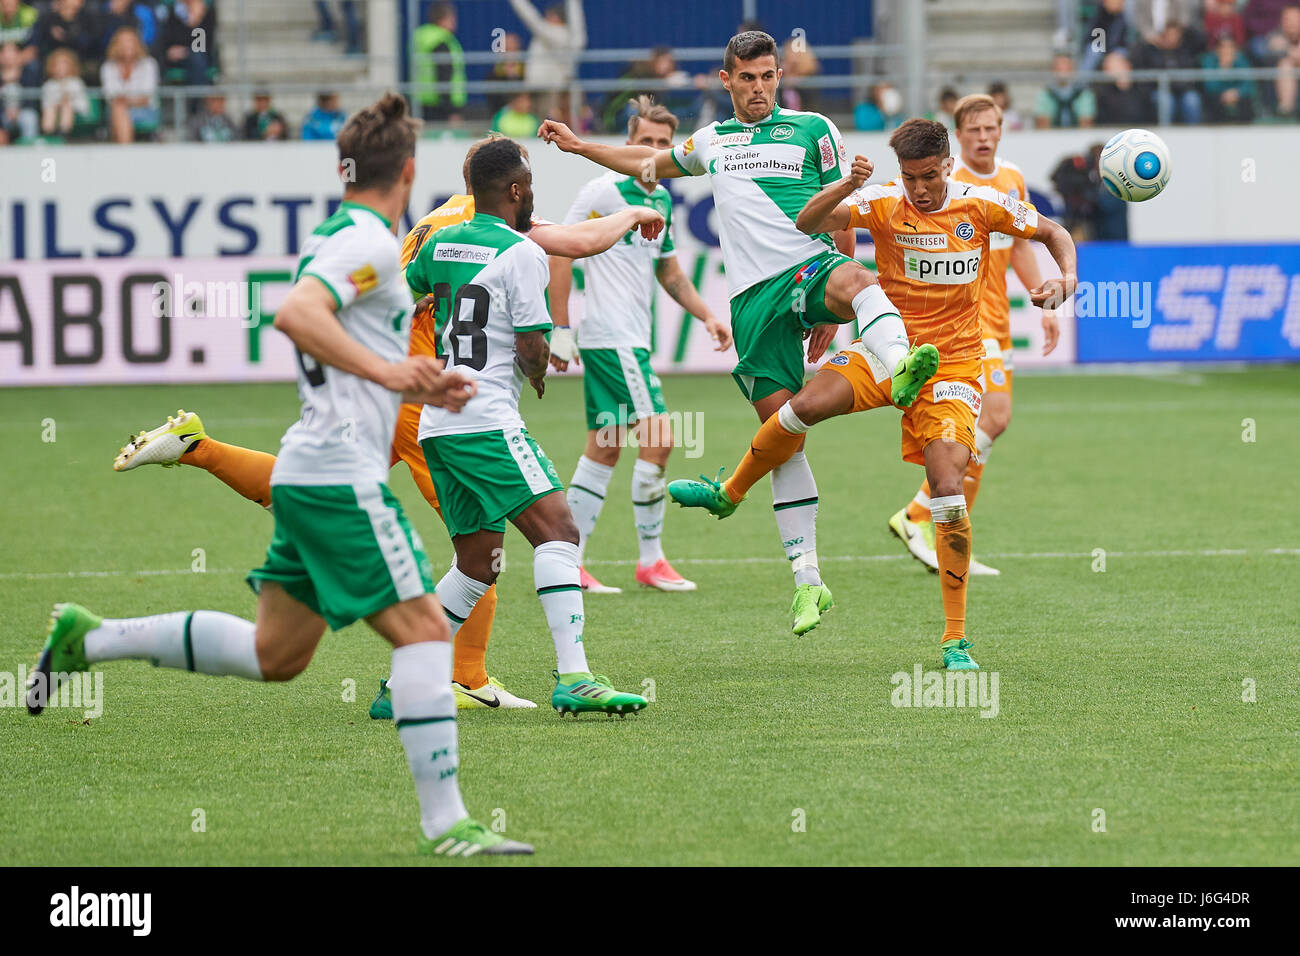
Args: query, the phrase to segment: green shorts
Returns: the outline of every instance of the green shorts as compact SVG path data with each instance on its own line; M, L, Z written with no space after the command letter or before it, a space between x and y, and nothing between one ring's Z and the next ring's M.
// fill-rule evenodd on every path
M449 534L453 537L482 530L504 531L506 524L539 498L564 488L555 467L524 428L454 435L434 436L422 440L421 444Z
M666 411L660 380L650 367L648 350L639 348L582 349L583 382L588 430L597 430L612 426L623 426Z
M287 593L322 616L334 631L400 602L434 591L431 566L418 533L409 524L398 501L383 483L316 486L274 485L271 492L275 531L263 565L249 573L247 583L258 593L263 581L277 581Z
M825 284L833 269L855 260L829 249L824 253L793 266L789 270L755 284L731 298L730 307L733 335L738 361L731 375L750 402L757 401L781 389L797 392L803 385L805 373L804 333L816 324L848 322L830 311L824 300Z

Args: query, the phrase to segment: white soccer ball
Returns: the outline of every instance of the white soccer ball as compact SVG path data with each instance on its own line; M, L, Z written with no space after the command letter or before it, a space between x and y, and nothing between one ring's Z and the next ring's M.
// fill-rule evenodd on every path
M1169 181L1171 170L1169 148L1155 133L1144 129L1129 129L1111 138L1102 150L1099 160L1099 171L1102 182L1111 193L1126 202L1143 202L1159 194Z

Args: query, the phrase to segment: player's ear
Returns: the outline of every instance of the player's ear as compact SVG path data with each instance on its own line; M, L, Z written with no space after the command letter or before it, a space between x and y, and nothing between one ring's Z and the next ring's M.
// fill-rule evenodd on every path
M724 69L720 69L718 75L721 82L725 89L730 90L729 79L729 73Z
M402 180L403 184L409 185L413 183L416 169L414 156L410 156L405 161L402 172Z
M942 173L944 178L948 178L951 174L955 163L953 156L949 156L943 161L942 168Z

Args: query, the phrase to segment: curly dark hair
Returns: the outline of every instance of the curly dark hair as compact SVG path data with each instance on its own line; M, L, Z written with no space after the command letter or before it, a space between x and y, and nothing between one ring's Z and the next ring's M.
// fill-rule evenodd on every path
M474 151L469 163L469 186L476 197L486 197L502 192L517 179L526 161L519 145L509 138L500 138L481 143Z
M918 118L913 118L904 122L894 131L889 140L889 145L895 152L898 160L916 160L934 157L945 159L950 155L949 135L945 126L940 122Z

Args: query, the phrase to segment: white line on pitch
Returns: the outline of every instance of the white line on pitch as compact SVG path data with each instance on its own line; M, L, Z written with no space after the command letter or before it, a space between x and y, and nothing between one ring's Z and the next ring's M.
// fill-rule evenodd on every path
M103 570L52 572L0 572L0 580L37 580L155 576L247 574L247 568L221 568L198 572L187 569ZM1300 556L1300 548L1271 548L1267 549L1186 549L1135 551L1106 550L1106 558L1222 557L1237 557L1260 555ZM1001 560L1012 559L1088 559L1094 557L1093 552L1016 552L994 553L981 553L981 558ZM749 557L745 558L730 558L674 559L680 564L713 565L786 564L786 559L775 557ZM883 554L879 555L855 555L821 556L822 562L866 562L911 560L911 556L903 554ZM638 562L628 559L588 560L586 564L596 566L631 566Z

